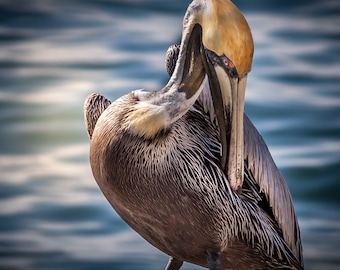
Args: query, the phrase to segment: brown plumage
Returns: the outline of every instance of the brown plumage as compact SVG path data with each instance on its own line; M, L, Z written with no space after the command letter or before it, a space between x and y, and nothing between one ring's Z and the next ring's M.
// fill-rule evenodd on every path
M239 64L229 51L233 48L222 49L222 56L218 50L222 45L215 40L219 36L212 33L213 38L208 42L204 18L217 5L228 5L220 11L231 10L237 13L230 1L195 0L189 7L184 19L182 41L176 66L169 82L162 90L156 92L134 91L115 101L110 105L104 97L91 97L86 101L84 109L86 125L91 139L90 161L94 177L105 196L120 216L136 231L150 243L171 257L167 270L178 270L184 261L215 269L303 269L300 234L293 205L287 185L274 163L266 145L256 129L246 115L244 121L239 121L239 112L243 112L243 104L237 112L238 116L219 120L216 111L221 109L228 114L231 108L218 106L212 101L220 89L224 104L228 101L229 93L236 93L232 82L241 82L236 90L244 91L246 74L251 66ZM237 134L242 131L241 147L236 153L242 150L242 179L230 177L228 171L231 167L227 166L227 172L222 170L221 153L225 151L221 142L221 130L229 127ZM239 15L232 14L208 31L213 31L233 22L243 24ZM226 56L238 70L236 78L231 76L223 60ZM233 144L226 140L227 148L233 150ZM196 100L197 110L189 110ZM236 127L232 125L234 119L238 121ZM215 43L216 48L206 46ZM100 104L92 105L99 100ZM237 102L243 102L242 97Z
M91 144L90 161L94 176L104 195L122 218L151 244L179 261L186 261L208 267L207 256L208 252L219 253L222 247L222 269L301 269L297 260L283 238L277 223L258 203L263 201L252 176L246 177L243 195L237 195L230 187L224 174L219 168L219 142L217 130L208 117L196 111L189 111L182 117L171 125L170 129L164 131L151 140L135 135L125 128L121 121L128 116L131 107L139 100L133 92L116 101L103 112L96 125Z
M103 96L99 94L94 93L94 94L89 95L86 99L84 103L84 119L86 127L87 132L90 139L92 139L92 135L96 124L99 118L102 113L111 103L110 101Z

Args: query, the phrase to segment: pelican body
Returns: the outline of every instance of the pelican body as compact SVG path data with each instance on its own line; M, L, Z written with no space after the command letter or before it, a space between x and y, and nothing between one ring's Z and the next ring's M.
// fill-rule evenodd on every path
M152 245L170 256L167 270L178 270L184 261L217 270L224 269L303 269L300 235L295 213L289 191L262 138L247 117L243 118L243 105L247 74L250 70L253 51L252 37L248 25L240 12L229 0L194 0L190 5L184 18L182 39L175 68L169 81L163 89L153 92L141 90L133 91L112 103L100 95L95 94L88 97L84 108L86 125L91 140L90 151L90 161L93 174L104 195L123 220ZM191 109L194 104L197 110Z

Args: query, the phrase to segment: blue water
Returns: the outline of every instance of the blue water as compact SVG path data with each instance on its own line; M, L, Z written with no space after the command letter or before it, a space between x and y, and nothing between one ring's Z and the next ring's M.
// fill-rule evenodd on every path
M82 108L85 97L92 92L100 92L113 100L134 89L143 88L151 90L160 89L168 80L164 65L164 55L168 46L179 41L183 15L190 1L176 0L167 1L149 0L37 0L25 1L1 0L0 5L0 269L163 269L168 258L144 241L123 222L111 208L99 190L91 174L88 158L89 143L83 122ZM271 1L235 0L251 26L256 46L252 71L249 75L245 110L264 137L291 190L298 216L303 240L306 269L338 269L340 264L340 136L340 6L339 0L315 1ZM186 263L183 268L187 270L202 269Z

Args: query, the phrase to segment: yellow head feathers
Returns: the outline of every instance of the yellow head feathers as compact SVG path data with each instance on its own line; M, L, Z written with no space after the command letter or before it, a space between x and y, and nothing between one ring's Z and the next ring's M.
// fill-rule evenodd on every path
M201 17L202 23L201 21L203 32L203 43L206 48L213 51L220 56L224 55L228 57L235 65L240 77L245 76L251 69L254 46L251 32L248 24L241 12L238 9L230 0L209 0Z

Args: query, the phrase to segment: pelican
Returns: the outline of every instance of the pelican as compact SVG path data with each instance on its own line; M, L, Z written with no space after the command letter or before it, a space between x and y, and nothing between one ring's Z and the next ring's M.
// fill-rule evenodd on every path
M122 219L151 244L170 256L166 270L179 270L184 261L213 269L303 269L302 249L297 219L288 188L274 162L264 141L243 110L247 75L251 68L253 52L253 41L249 27L244 17L230 0L194 0L189 6L184 18L181 44L174 70L167 85L159 91L149 92L142 90L133 91L113 102L98 94L89 95L84 105L85 122L91 142L90 149L90 162L93 174L102 192ZM191 109L194 104L197 109Z

